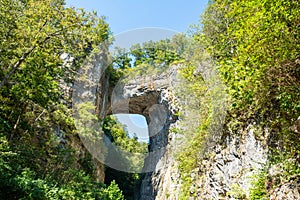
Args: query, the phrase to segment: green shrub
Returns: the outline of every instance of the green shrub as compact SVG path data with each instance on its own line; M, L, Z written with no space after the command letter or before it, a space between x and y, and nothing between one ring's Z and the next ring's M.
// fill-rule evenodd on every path
M252 182L252 186L250 189L250 199L253 200L267 200L267 190L266 186L267 182L267 172L264 170L262 170L262 171L252 177L253 178Z

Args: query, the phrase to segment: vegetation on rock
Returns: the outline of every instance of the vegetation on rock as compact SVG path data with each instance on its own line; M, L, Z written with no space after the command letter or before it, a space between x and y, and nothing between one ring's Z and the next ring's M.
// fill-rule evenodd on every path
M270 195L270 191L280 185L281 181L275 182L265 177L271 167L277 165L290 166L281 170L285 172L279 175L281 180L288 180L299 176L299 156L300 142L297 133L289 130L299 115L300 102L299 95L300 89L299 84L300 78L299 47L299 19L300 5L298 1L285 1L263 0L238 1L232 0L228 1L212 0L202 17L202 28L194 32L194 41L199 43L198 49L202 49L211 56L214 68L219 74L222 81L227 87L228 100L230 104L226 119L225 127L222 133L223 135L234 134L239 134L247 124L254 122L271 133L267 136L265 130L256 134L257 139L266 141L269 152L269 162L265 172L257 176L257 181L253 181L253 187L250 198L255 199ZM201 163L199 154L192 156L183 153L179 160L183 169L182 173L187 174L187 178L190 179L191 170L196 166L194 162ZM191 185L184 186L187 182L183 179L184 192L183 199L192 194ZM199 129L195 129L194 138L202 136L204 123L200 123ZM195 82L194 90L197 97L202 97L201 93L196 93L198 89L204 87L208 84L204 81L199 88ZM199 144L194 144L189 150L197 148L200 153L205 146L198 148ZM213 119L210 114L200 115L208 120ZM192 73L187 73L186 78L190 79ZM207 93L205 99L209 99L211 95ZM265 187L272 184L272 188Z
M298 0L211 0L202 18L200 28L192 30L190 35L178 34L171 39L134 45L128 52L117 48L113 63L107 70L112 88L123 76L143 76L144 74L161 73L173 64L183 64L180 73L183 78L183 85L178 90L177 96L181 101L183 110L178 115L188 129L176 129L176 133L185 135L185 140L176 154L181 180L181 200L197 195L194 182L196 178L191 176L209 154L209 141L223 142L219 139L230 134L239 135L250 122L260 126L262 131L256 133L257 139L265 141L269 156L267 166L254 177L248 198L244 192L239 192L238 184L227 194L241 198L260 199L267 198L273 190L284 182L300 181L300 134L290 129L300 112L300 27L300 5ZM109 38L110 32L105 19L82 9L66 8L64 0L0 0L0 95L0 199L116 199L133 198L134 189L139 179L139 175L120 172L107 168L106 180L110 185L106 186L95 177L95 166L92 156L71 142L78 140L70 106L71 102L71 94L67 90L74 82L79 66L90 53L98 50L98 46ZM138 143L137 138L129 138L125 130L109 115L103 121L103 131L115 145L128 152L146 153L147 143ZM66 64L61 57L64 53L75 59ZM224 122L221 113L227 109L224 129L219 127ZM271 178L270 170L281 171ZM122 158L128 163L136 161L132 158Z

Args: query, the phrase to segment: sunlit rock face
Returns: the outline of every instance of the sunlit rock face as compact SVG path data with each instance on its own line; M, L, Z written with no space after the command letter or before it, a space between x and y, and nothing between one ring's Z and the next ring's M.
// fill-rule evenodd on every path
M143 170L144 172L140 187L135 198L143 200L166 199L179 199L181 183L180 174L178 170L178 164L174 157L174 153L176 149L177 138L181 136L172 132L172 128L178 128L180 122L176 114L180 109L176 92L178 77L178 70L181 66L172 66L166 71L157 75L141 75L121 81L111 90L108 104L106 110L106 114L116 114L120 113L139 114L143 115L147 119L150 139L149 147L150 155L146 157ZM267 157L266 150L261 142L256 140L253 133L254 127L250 124L241 136L229 136L225 137L222 143L216 143L210 149L212 156L200 163L198 168L194 169L191 175L193 182L191 190L195 191L195 199L220 199L218 198L235 199L234 194L229 193L237 186L244 193L241 195L248 195L251 184L251 176L265 164Z
M199 169L197 169L197 178L193 187L196 187L197 196L207 199L238 199L243 197L244 199L249 195L249 191L253 177L253 175L259 172L267 161L267 151L262 142L255 139L254 133L258 127L250 123L249 126L242 130L240 135L234 135L225 137L222 143L216 144L212 149L210 156L203 160L199 165Z
M180 174L178 170L178 164L174 157L174 153L176 149L177 138L183 136L172 132L173 128L179 128L180 121L177 117L177 112L181 110L176 93L179 66L172 66L163 72L155 75L144 74L126 78L118 83L113 87L109 85L109 79L104 72L99 81L96 96L97 113L101 117L111 114L140 114L146 117L149 130L149 155L145 158L143 170L144 174L140 186L137 190L135 198L144 200L151 199L179 199L181 183ZM249 179L256 169L260 169L266 161L266 150L261 142L256 140L253 133L254 129L250 124L246 130L240 130L245 133L240 136L229 136L225 137L222 143L216 143L211 148L211 156L205 160L200 162L198 168L194 169L191 175L193 181L192 190L195 191L195 199L217 199L221 198L230 199L234 199L234 194L229 193L237 186L247 195L248 195L251 180Z
M142 172L144 172L140 187L136 195L135 199L154 199L158 198L162 188L166 188L172 187L172 173L169 165L173 164L173 160L170 154L171 145L175 135L169 132L171 127L176 126L178 107L174 94L172 91L175 85L177 73L179 66L174 66L167 68L169 69L159 74L149 76L145 75L140 75L133 78L128 78L124 81L120 81L111 91L110 102L108 102L107 107L105 111L100 111L101 113L106 112L106 115L111 114L118 114L122 113L135 114L139 114L144 115L148 123L149 139L149 153L144 162L144 166ZM108 90L104 88L100 90Z
M182 183L181 176L178 169L178 163L174 157L174 153L178 150L178 141L182 141L183 136L172 131L179 128L185 130L192 128L183 124L182 119L178 119L177 111L184 112L186 116L191 114L180 107L182 102L178 103L177 92L178 81L177 77L180 66L172 66L163 72L154 75L146 74L142 74L131 77L127 77L114 86L109 85L109 77L103 71L103 76L99 79L96 91L96 98L97 114L102 118L110 114L140 114L146 117L149 130L149 155L145 158L141 183L139 187L136 191L135 199L148 200L162 200L166 199L175 200L179 199ZM190 199L233 199L248 198L251 185L251 178L264 167L268 160L267 147L268 129L263 129L257 124L249 122L245 128L236 131L239 134L226 133L222 133L222 139L211 141L209 149L208 156L200 159L197 167L191 172L190 176L192 180ZM271 195L273 199L298 199L300 193L294 188L299 188L299 183L297 181L281 185L280 187L273 190ZM258 140L255 136L255 131L264 131L265 137ZM192 115L189 121L195 120L199 115Z

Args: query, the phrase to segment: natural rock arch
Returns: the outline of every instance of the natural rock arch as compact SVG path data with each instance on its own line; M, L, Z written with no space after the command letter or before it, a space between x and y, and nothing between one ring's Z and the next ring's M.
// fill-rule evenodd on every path
M113 87L111 92L109 92L107 87L105 93L109 93L109 95L101 100L106 99L106 101L102 107L102 111L98 111L104 116L111 114L139 114L145 116L149 128L150 146L152 150L166 146L166 143L161 141L166 140L167 137L159 138L159 142L156 137L161 134L161 131L168 132L168 126L177 120L177 113L179 109L172 89L175 84L177 73L179 66L172 66L163 73L150 76L138 76L133 79L125 81L121 80Z
M142 180L139 199L154 199L157 194L159 186L165 182L162 178L164 174L164 168L169 166L167 165L173 162L167 160L172 157L168 155L171 142L175 138L169 134L171 127L175 125L177 120L177 113L179 109L174 94L173 89L177 83L176 82L177 71L180 66L171 66L159 74L149 75L138 75L133 79L125 81L121 81L115 86L110 85L108 75L105 71L105 58L106 54L104 53L93 62L87 64L80 73L86 75L87 79L80 79L75 83L73 93L74 116L81 119L77 110L76 106L86 102L95 103L96 107L96 113L101 119L110 114L126 113L131 114L142 114L146 118L148 123L150 140L149 149L149 156L145 158L145 162L143 172L147 172ZM87 150L96 158L110 167L117 166L116 170L122 170L122 163L117 159L112 159L111 163L106 162L106 155L99 146L102 140L96 137L94 138L86 137L79 133L82 142ZM90 121L82 120L88 125L95 126Z
M146 172L143 177L140 188L140 194L135 198L140 199L155 198L157 191L157 185L154 185L152 178L153 178L153 173L156 173L162 169L165 165L167 155L166 154L171 138L169 135L171 126L175 124L177 120L177 113L179 109L176 103L176 99L172 90L175 84L178 66L174 66L160 75L152 76L139 76L134 79L127 81L120 81L113 89L108 98L105 111L106 111L105 115L114 114L139 114L144 116L147 120L149 136L149 156L145 158L144 163L143 172Z

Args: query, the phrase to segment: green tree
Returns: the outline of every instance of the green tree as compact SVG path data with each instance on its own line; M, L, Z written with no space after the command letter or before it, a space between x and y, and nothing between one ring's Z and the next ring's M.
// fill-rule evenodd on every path
M138 142L137 137L130 138L127 131L125 126L123 126L112 116L107 116L104 120L103 126L103 130L106 136L108 136L113 144L114 144L124 151L130 153L130 158L120 152L116 152L121 157L113 159L122 159L123 163L128 165L133 166L137 169L141 170L143 166L144 156L148 151L148 144L144 142ZM123 192L126 199L134 199L135 192L140 178L140 174L134 173L130 173L116 170L107 166L105 172L106 176L105 183L109 184L113 181L115 181ZM109 149L109 151L114 151L114 149Z
M76 139L74 124L71 111L69 107L70 97L66 89L72 84L78 68L82 62L91 51L97 51L97 46L103 43L108 39L109 33L108 24L94 13L86 12L82 9L66 8L63 0L0 0L0 56L0 155L0 179L1 183L0 192L0 198L21 199L115 199L112 195L122 200L122 195L115 184L106 190L104 185L96 182L93 176L93 167L87 167L81 166L81 161L77 158L78 154L74 150L71 143L66 143L62 140ZM61 58L62 54L75 58L69 63ZM86 156L84 163L90 163L92 159Z
M259 126L268 127L271 134L266 139L270 151L269 155L270 165L290 163L289 159L299 157L299 137L294 133L290 131L290 125L299 117L300 105L299 95L300 67L299 57L300 43L299 21L300 3L295 0L288 1L262 0L239 1L235 0L212 0L202 18L203 29L196 34L199 43L203 44L214 60L225 84L227 84L231 100L231 109L227 118L227 126L234 132L241 129L252 120L256 121ZM261 197L267 194L265 186L266 178L261 176L254 184L252 194L253 198ZM299 160L289 166L294 167L293 174L298 177ZM258 137L265 138L265 133L258 133Z
M130 75L134 76L139 75L159 73L164 71L173 64L177 64L184 61L183 60L182 56L188 47L191 40L184 34L177 34L172 37L174 38L157 41L149 41L142 44L138 44L132 45L128 51L125 49L116 48L113 57L113 64L112 68L109 68L110 74L112 74L112 78L111 80L112 84L116 83L122 76L126 75L126 76Z
M289 115L289 117L295 117L294 113L299 112L299 103L296 99L296 94L299 89L298 81L299 67L297 63L299 48L299 30L298 26L299 16L299 5L297 1L278 1L268 0L260 1L256 0L246 1L218 1L212 1L203 18L204 27L203 32L208 50L218 63L220 71L224 80L230 87L230 94L235 100L233 104L233 108L249 108L257 111L261 113L270 112L263 108L274 108Z

